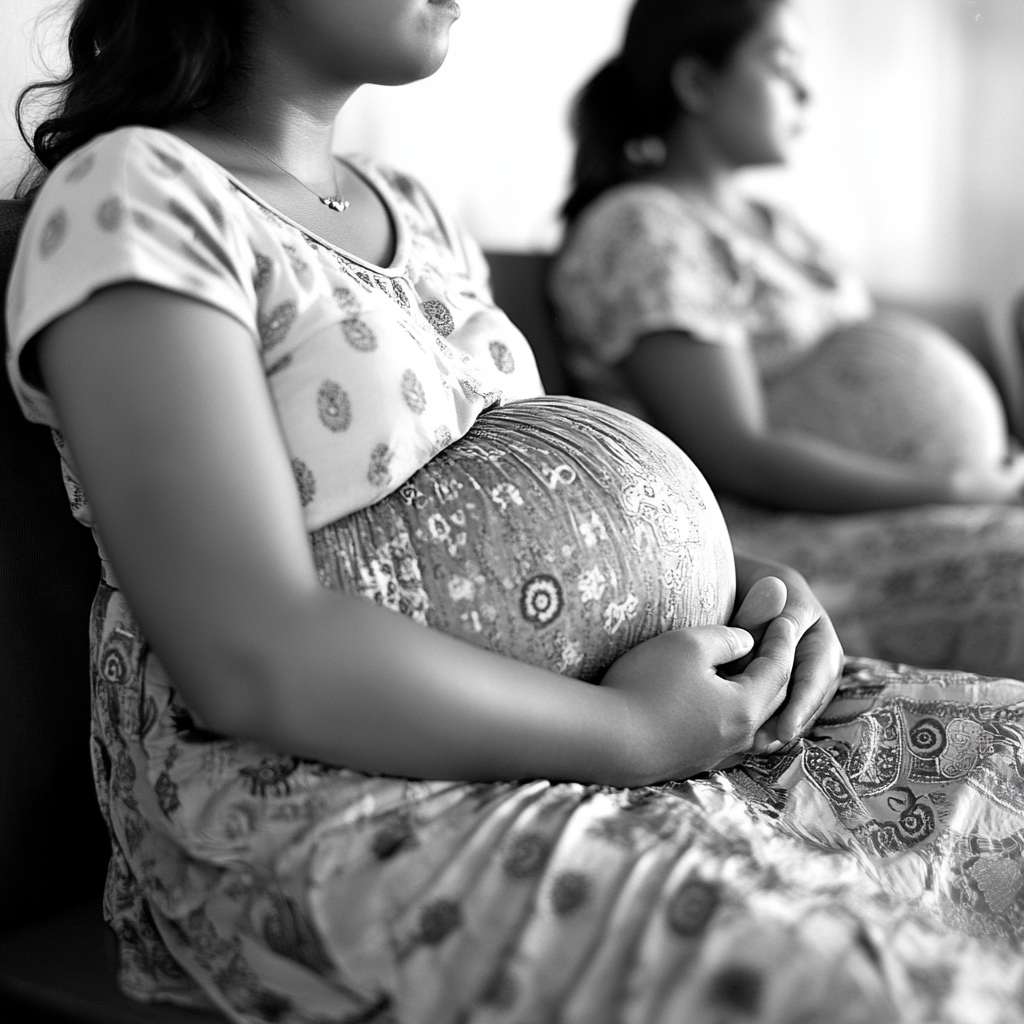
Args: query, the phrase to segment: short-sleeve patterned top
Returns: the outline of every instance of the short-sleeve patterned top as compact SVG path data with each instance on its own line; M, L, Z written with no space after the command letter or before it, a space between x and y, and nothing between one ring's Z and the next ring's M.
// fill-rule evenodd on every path
M788 213L772 205L756 204L766 226L763 234L742 229L707 204L655 183L629 183L609 190L582 213L568 235L552 274L551 292L568 345L571 372L587 396L644 415L620 366L642 336L675 329L709 345L748 346L764 379L779 374L832 330L862 320L872 312L872 301L863 283L846 269Z
M39 191L22 234L8 294L9 374L23 411L33 421L60 427L47 395L26 378L18 359L25 345L49 323L83 303L97 290L120 282L143 282L203 301L233 316L250 331L278 414L310 532L392 492L450 442L463 435L487 406L543 393L532 352L522 335L492 302L482 253L436 208L421 186L406 176L359 159L349 164L381 195L396 229L396 251L391 267L379 268L318 238L258 199L220 166L169 132L130 126L96 138L57 166ZM77 518L91 526L88 506L63 449L67 486Z

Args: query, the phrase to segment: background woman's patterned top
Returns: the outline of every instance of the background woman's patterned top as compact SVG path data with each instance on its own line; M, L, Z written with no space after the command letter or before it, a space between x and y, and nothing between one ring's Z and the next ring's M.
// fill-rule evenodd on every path
M781 209L759 204L755 208L764 219L764 236L742 229L711 207L657 184L631 183L610 190L587 208L573 227L555 265L550 289L570 351L571 370L587 396L641 414L642 409L619 366L642 336L675 329L708 344L749 347L763 376L769 378L784 370L831 330L863 319L872 312L872 301L860 279L842 269L821 243Z

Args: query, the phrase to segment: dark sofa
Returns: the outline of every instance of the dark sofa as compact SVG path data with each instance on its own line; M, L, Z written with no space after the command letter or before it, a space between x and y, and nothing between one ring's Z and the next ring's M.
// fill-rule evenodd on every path
M72 519L61 483L57 456L48 431L23 420L5 376L0 382L0 825L0 1019L18 1021L135 1024L223 1020L219 1015L136 1003L121 995L116 985L116 954L113 937L103 924L100 903L108 846L92 787L88 751L88 610L98 578L98 561L90 535ZM543 296L549 258L540 255L490 254L495 296L533 343L547 391L561 394L566 390L555 326ZM994 348L977 308L948 305L914 310L929 315L966 344L993 375L1016 411L1021 387L1011 372L1016 360ZM0 294L4 293L25 204L0 200ZM1024 334L1024 303L1016 309L1020 329Z

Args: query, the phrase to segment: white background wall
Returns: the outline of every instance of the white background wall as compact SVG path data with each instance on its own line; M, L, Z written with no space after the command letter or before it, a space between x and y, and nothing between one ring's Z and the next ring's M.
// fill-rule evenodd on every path
M790 169L752 175L751 187L785 199L837 246L880 291L922 297L975 297L984 302L1000 328L1012 293L1024 286L1024 0L797 0L805 11L811 42L811 77L817 96L812 129ZM339 149L368 149L421 175L487 246L516 249L549 248L558 242L556 209L564 193L572 149L565 122L569 100L576 87L616 46L631 0L544 0L540 5L513 0L463 0L463 17L453 30L450 60L433 79L400 89L367 88L357 95L338 123ZM0 190L11 187L22 160L11 113L14 94L35 73L31 39L37 17L54 6L52 0L0 0ZM51 18L41 26L51 38L56 27Z

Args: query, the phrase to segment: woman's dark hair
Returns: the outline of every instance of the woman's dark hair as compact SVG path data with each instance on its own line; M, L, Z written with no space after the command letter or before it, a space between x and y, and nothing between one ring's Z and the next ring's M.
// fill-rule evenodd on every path
M80 0L71 21L68 42L70 69L63 79L30 85L21 93L16 107L19 130L45 172L53 168L61 159L99 134L132 124L161 127L222 95L242 73L251 19L251 0ZM51 114L30 133L25 123L26 102L35 92L54 89L59 95ZM28 173L20 190L29 191L41 175Z
M670 82L671 69L680 56L697 56L714 69L724 67L741 41L759 26L766 14L783 0L637 0L632 10L621 52L602 67L582 89L574 104L573 125L577 143L572 191L561 212L569 222L604 191L635 176L637 169L626 153L630 141L663 136L679 115L679 106Z

